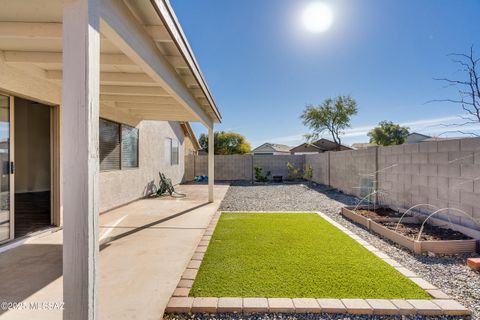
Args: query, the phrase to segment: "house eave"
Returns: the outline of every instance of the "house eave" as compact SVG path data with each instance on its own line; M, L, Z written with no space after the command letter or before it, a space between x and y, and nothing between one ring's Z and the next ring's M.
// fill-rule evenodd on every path
M216 117L215 122L220 123L222 118L220 113L202 73L191 48L172 8L168 0L151 0L150 1L158 16L160 18L180 53L185 60L190 70L197 81L202 91L209 102L209 105Z
M202 149L196 136L189 122L182 122L181 125L183 126L184 130L191 141L196 151L198 151Z

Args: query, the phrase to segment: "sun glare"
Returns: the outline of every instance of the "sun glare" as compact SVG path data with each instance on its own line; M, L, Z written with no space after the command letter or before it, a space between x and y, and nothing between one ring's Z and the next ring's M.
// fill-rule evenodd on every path
M319 2L313 2L308 5L303 11L302 20L304 26L307 31L314 33L318 33L323 32L329 29L333 22L333 14L331 8L327 5L323 3Z

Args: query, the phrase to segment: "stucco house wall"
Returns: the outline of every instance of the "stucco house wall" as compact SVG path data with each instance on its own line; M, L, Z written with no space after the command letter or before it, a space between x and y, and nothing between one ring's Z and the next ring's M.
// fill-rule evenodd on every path
M136 126L139 130L139 168L107 171L100 172L100 213L141 198L151 192L152 184L158 185L159 177L159 172L163 172L175 184L180 183L184 177L184 144L185 138L182 130L178 122L155 121L142 121ZM178 165L170 165L168 160L165 157L165 138L170 138L178 140L179 144L179 161Z

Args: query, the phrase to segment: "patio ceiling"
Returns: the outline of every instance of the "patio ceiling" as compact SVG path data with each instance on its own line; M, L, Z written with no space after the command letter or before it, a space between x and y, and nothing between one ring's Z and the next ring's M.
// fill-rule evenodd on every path
M199 121L205 124L220 122L221 117L192 53L168 1L158 0L104 0L102 5L109 10L104 10L101 23L100 58L100 113L103 118L127 118L131 121L149 120ZM37 85L54 92L53 97L41 101L53 104L59 104L61 95L62 78L62 22L63 0L0 0L0 62L4 76L13 72L25 73L43 83ZM145 52L156 59L156 65L145 63L145 56L137 52L137 47L146 48ZM167 80L157 73L159 66L170 75ZM128 44L125 39L133 36L136 40ZM120 19L122 25L116 27L112 25ZM25 97L42 100L41 97Z

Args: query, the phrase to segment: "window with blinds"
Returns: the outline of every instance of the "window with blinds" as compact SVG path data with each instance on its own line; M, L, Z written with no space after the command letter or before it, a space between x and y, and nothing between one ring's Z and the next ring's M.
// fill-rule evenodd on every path
M122 146L121 150L122 168L138 168L138 152L139 130L136 128L125 125L122 125Z
M100 166L100 170L104 171L107 170L113 170L120 169L120 155L121 151L120 138L120 124L109 121L100 118L99 131L99 144Z
M119 170L123 168L138 168L139 164L139 156L138 152L139 142L139 130L136 128L111 121L103 119L100 119L99 128L99 141L100 169L101 171L114 170Z

